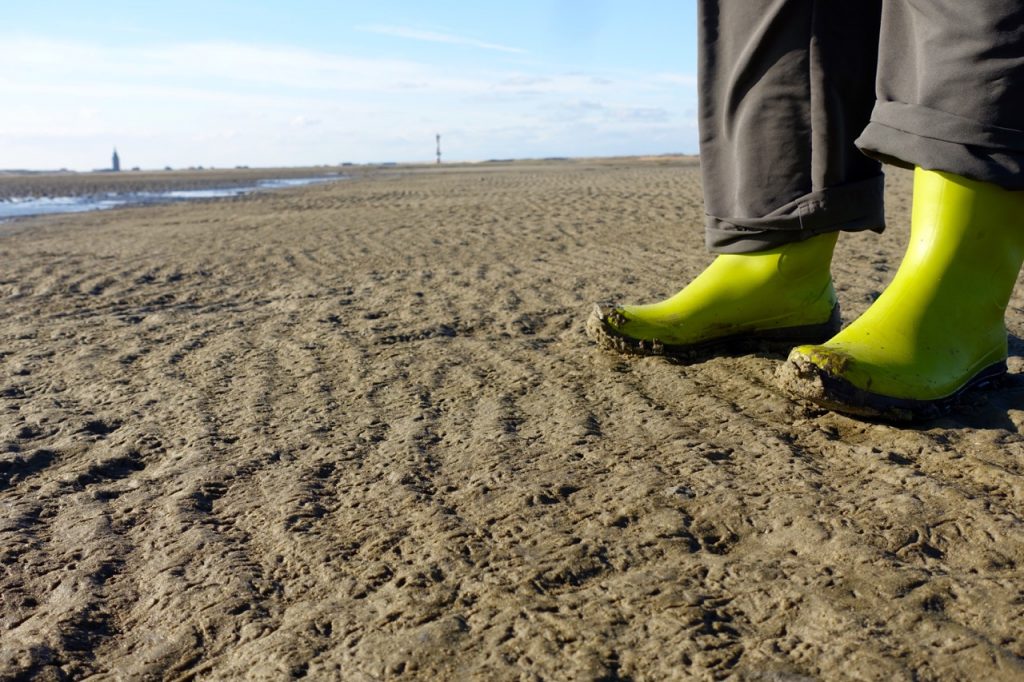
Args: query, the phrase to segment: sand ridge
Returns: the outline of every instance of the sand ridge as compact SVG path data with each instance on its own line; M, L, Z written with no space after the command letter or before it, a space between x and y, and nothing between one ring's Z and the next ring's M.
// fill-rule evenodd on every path
M615 356L590 344L582 326L595 300L647 301L670 293L705 265L699 173L694 159L617 160L424 168L242 198L22 220L0 247L0 679L468 679L1013 680L1024 676L1024 438L1024 383L1020 382L1024 288L1018 286L1007 317L1013 343L1009 379L995 391L970 399L958 416L908 428L855 420L797 404L777 392L772 378L781 356L741 355L686 364ZM833 270L846 321L862 311L893 276L906 236L909 177L898 171L889 177L889 231L841 238Z

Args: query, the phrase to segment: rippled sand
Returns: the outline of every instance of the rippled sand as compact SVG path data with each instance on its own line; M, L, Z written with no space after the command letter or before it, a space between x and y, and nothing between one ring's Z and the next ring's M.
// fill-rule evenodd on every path
M469 679L1010 680L1024 677L1024 383L1021 379L1024 286L1011 301L1012 376L999 390L969 399L959 416L909 429L858 421L796 404L776 392L772 377L779 357L723 357L685 366L654 359L621 359L592 347L582 328L594 300L651 300L672 292L709 262L702 244L700 179L694 159L628 159L390 170L335 184L219 201L44 218L7 224L0 250L0 678L201 679ZM847 321L862 311L894 273L906 236L909 176L890 178L890 231L842 238L834 270Z

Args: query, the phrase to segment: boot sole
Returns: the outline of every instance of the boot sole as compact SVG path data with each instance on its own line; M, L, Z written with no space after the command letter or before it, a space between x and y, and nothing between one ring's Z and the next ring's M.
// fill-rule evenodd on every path
M789 360L779 368L776 378L779 387L789 395L830 410L855 416L872 418L895 422L925 421L943 416L956 407L965 393L992 384L1008 372L1005 360L993 364L979 372L953 393L945 397L931 400L921 400L891 397L871 392L855 386L845 379L831 375L810 361L800 360Z
M614 309L607 310L596 304L586 323L587 334L600 347L626 355L663 357L679 360L694 360L718 355L739 354L760 351L770 352L777 351L787 352L795 345L824 342L836 334L841 327L840 307L838 303L833 307L828 320L822 323L760 330L756 329L736 334L714 338L690 344L669 344L656 340L640 340L621 334L608 323L608 318L614 313Z

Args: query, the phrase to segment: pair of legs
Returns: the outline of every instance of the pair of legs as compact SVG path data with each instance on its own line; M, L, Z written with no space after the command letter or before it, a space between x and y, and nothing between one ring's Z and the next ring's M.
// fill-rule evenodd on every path
M833 408L855 413L921 416L942 410L958 392L1005 370L1006 340L1003 315L1024 254L1024 97L1024 10L1014 2L961 3L955 0L836 3L825 0L701 0L701 149L709 248L722 254L683 291L661 303L596 311L587 328L602 345L633 353L687 354L739 343L826 341L823 345L796 347L782 375L789 391ZM864 315L838 334L838 311L829 269L837 232L884 228L879 160L916 168L910 246L894 281Z

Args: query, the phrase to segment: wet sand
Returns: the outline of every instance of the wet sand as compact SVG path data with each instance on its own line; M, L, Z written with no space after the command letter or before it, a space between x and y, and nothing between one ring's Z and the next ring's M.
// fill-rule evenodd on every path
M354 167L323 167L185 170L159 171L137 171L78 173L0 173L0 201L18 197L77 197L109 193L155 192L245 186L264 180L291 179L321 177L330 173L368 176L378 171L379 167L366 166Z
M593 348L582 327L593 301L650 301L672 292L706 265L697 161L683 158L490 164L376 171L344 182L222 200L37 218L4 225L0 254L0 679L254 679L779 680L1011 680L1024 678L1024 379L1024 285L1010 302L1011 377L996 390L968 399L958 415L910 428L860 421L794 403L774 388L778 356L745 355L680 365L657 359L624 359ZM907 236L909 175L890 175L888 233L848 235L839 242L834 272L847 322L864 309L892 277Z

